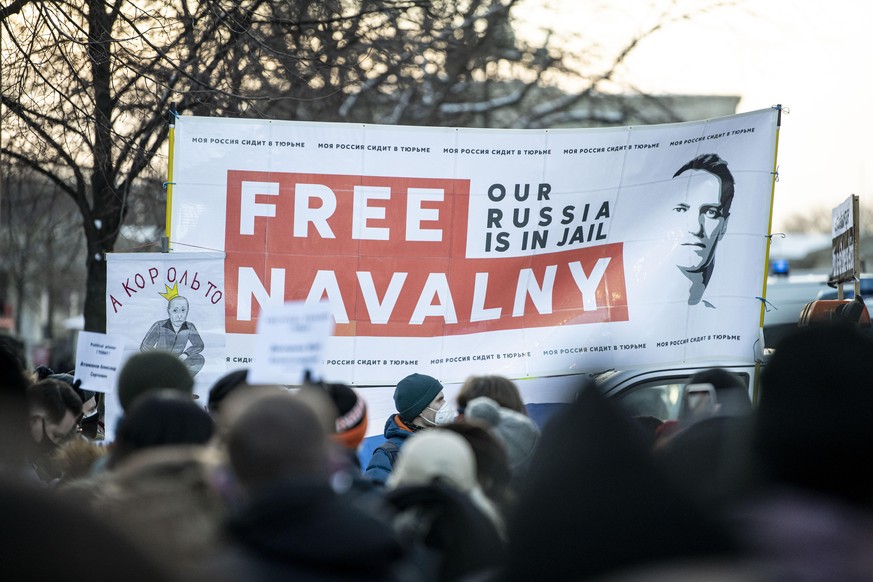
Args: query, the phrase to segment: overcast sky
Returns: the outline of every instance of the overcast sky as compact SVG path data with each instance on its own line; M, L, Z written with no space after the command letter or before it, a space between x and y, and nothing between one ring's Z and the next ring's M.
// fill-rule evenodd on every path
M646 92L735 95L742 97L737 112L757 110L780 103L791 111L783 119L778 151L779 181L776 186L773 230L780 231L787 216L795 213L828 212L852 194L859 194L862 206L873 205L873 196L868 193L873 186L873 115L867 109L873 83L873 36L868 29L873 21L873 3L849 0L772 0L760 1L738 0L734 6L717 8L687 21L671 24L642 42L622 69L622 77ZM531 23L540 18L575 31L609 46L621 47L630 36L650 27L664 10L674 15L707 3L696 0L637 0L603 3L568 0L528 0L531 5L541 4L543 8L525 16ZM550 13L548 4L558 10Z

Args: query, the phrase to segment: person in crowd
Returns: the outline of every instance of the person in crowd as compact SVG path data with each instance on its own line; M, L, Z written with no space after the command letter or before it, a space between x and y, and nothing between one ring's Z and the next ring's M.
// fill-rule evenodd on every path
M338 494L330 487L327 466L328 437L312 406L288 391L261 395L244 407L229 428L226 441L229 461L241 488L242 500L227 522L229 544L203 563L202 580L265 580L334 581L421 579L418 572L406 570L406 553L389 524L364 511L347 497Z
M87 580L92 579L123 580L127 582L171 582L184 580L174 575L168 562L151 558L140 545L84 505L59 496L54 489L37 488L19 478L0 474L0 513L4 525L0 539L3 548L2 575L5 580Z
M366 433L367 419L367 404L360 394L345 384L318 381L314 382L307 378L304 385L295 392L296 397L309 406L315 413L328 437L326 470L332 487L335 491L354 501L358 507L381 519L387 519L390 509L386 504L382 492L383 488L363 475L358 449Z
M207 410L210 414L215 415L219 414L223 401L231 394L241 388L250 386L247 381L248 375L248 369L240 369L229 372L217 380L209 390L207 402Z
M526 415L527 410L516 384L508 378L497 375L486 375L482 376L470 376L463 384L457 396L458 415L462 417L467 404L471 400L478 397L487 397L498 403L501 407L510 409Z
M756 413L750 449L762 479L752 494L746 495L730 514L752 557L777 568L783 579L811 581L840 580L870 580L873 572L873 465L868 460L873 457L873 391L870 387L873 376L873 337L853 324L802 327L783 338L761 375L761 393Z
M109 523L137 542L145 553L169 566L184 580L190 579L189 570L198 571L202 561L212 556L223 536L223 525L234 499L222 489L220 479L226 462L223 454L217 449L196 442L192 444L164 444L142 448L126 456L97 479L87 480L80 484L73 482L59 492L85 501ZM134 406L133 416L154 396L150 396Z
M458 420L441 428L459 434L467 441L474 453L478 482L484 493L497 507L503 516L511 509L517 494L511 486L512 473L504 446L492 432L480 424L471 423L465 420Z
M31 385L27 390L27 406L30 432L32 443L30 461L39 478L44 481L52 481L62 476L54 455L60 446L73 439L80 437L80 423L82 416L82 402L80 398L70 386L62 381L47 379Z
M85 437L73 439L61 445L53 455L54 462L62 476L56 483L57 488L64 488L71 483L87 479L91 476L95 466L105 466L111 447L105 446L102 442L89 439Z
M445 400L442 386L439 381L428 375L414 373L402 379L397 385L394 392L394 401L397 412L387 419L384 431L386 442L375 449L364 473L367 478L380 485L385 483L393 468L395 460L405 441L414 433L420 430L447 424L454 420L454 412Z
M38 381L43 380L55 374L55 373L50 367L43 365L39 365L34 369L33 374L33 380Z
M412 545L439 581L471 579L485 579L498 573L505 563L505 548L503 543L504 523L499 511L483 492L477 480L474 452L466 440L455 432L441 428L417 433L409 438L398 457L396 466L387 483L386 501L396 512L393 523L398 536Z
M27 389L30 382L21 363L22 359L15 352L12 344L6 341L7 336L0 336L0 468L14 473L25 471L29 472L26 455L31 439L29 435L27 419Z
M336 409L336 416L330 438L350 452L355 453L365 437L368 423L366 402L355 390L345 384L337 383L328 383L321 386L330 398ZM356 454L354 454L355 462L359 465Z
M99 396L97 392L90 391L82 388L81 381L75 381L73 373L51 373L46 377L53 379L62 381L70 385L83 402L83 417L80 425L82 429L82 435L92 440L102 438L102 430L100 423L98 407L99 401Z
M514 475L523 476L532 458L540 437L540 429L532 420L525 415L514 410L502 407L495 401L487 397L479 397L472 400L467 404L464 418L468 421L482 424L489 429L504 447L510 468Z
M656 467L647 441L632 419L614 401L606 399L591 382L581 388L575 401L554 416L544 430L517 505L509 520L508 564L502 579L509 581L615 579L648 579L645 574L659 567L670 568L674 574L657 579L735 579L716 577L720 573L735 574L745 566L738 558L738 547L726 528L676 488ZM709 575L695 578L681 577L690 564L705 565Z
M329 439L329 467L334 487L341 491L354 490L359 493L371 492L374 487L373 482L363 476L361 464L357 453L366 433L367 423L367 409L366 402L360 394L346 384L318 382L305 385L298 394L313 405L317 410L328 411L325 426Z
M151 351L132 355L123 365L118 377L118 396L123 411L127 411L136 398L149 391L163 389L172 389L192 397L194 382L193 377L186 366L172 353L164 351Z
M636 415L632 417L644 435L651 448L654 449L657 441L658 433L664 423L659 417L650 415Z
M236 389L229 393L223 398L217 411L212 414L216 429L213 439L215 446L222 448L226 447L226 442L228 433L239 417L250 405L262 398L288 392L287 388L276 385L246 385L246 389Z
M68 481L85 477L89 472L92 466L102 458L106 451L104 447L96 445L93 441L102 440L102 430L99 420L97 393L81 389L80 382L74 381L74 375L69 373L57 374L47 367L43 367L46 380L52 380L61 382L70 387L82 401L82 408L81 419L78 424L80 438L70 438L59 444L50 455L51 463L55 473L60 476L54 483L57 487Z
M670 414L667 404L665 391L657 388L644 388L631 391L625 394L621 395L618 401L628 414L633 417L653 417L663 421L668 421L670 418Z
M16 362L17 368L27 375L25 371L28 370L27 360L24 343L18 338L8 334L0 333L0 350L13 358ZM33 381L36 378L28 378Z
M150 391L137 398L126 415L121 419L108 463L108 468L113 468L130 456L142 450L157 447L177 445L204 445L210 441L215 430L214 422L211 416L192 399L176 390L163 389Z
M711 385L715 392L715 402L709 402L709 409L703 416L714 416L733 417L749 415L752 411L752 406L747 384L739 375L721 368L713 368L696 373L687 380L686 387ZM694 414L688 399L684 398L680 407L678 419L680 423L692 422Z
M752 484L753 472L750 458L753 412L747 386L742 377L725 369L714 368L694 374L687 382L677 421L671 431L660 433L655 449L655 459L677 486L702 503L712 507L719 506L739 496ZM696 394L689 391L695 386L707 389Z

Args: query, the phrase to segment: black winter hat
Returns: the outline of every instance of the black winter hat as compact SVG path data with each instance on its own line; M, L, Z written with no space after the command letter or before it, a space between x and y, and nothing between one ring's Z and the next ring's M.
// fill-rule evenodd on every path
M162 389L173 389L192 396L194 383L193 377L183 362L173 353L161 351L153 351L133 354L122 367L118 380L118 393L121 406L126 412L135 399L142 394L151 390Z
M394 394L395 405L402 421L409 422L416 418L437 396L444 389L438 380L428 375L414 373L402 379L397 385Z
M247 381L248 369L240 369L228 373L217 380L210 390L208 395L207 408L210 412L214 413L218 412L224 399L232 392L242 386L248 386Z

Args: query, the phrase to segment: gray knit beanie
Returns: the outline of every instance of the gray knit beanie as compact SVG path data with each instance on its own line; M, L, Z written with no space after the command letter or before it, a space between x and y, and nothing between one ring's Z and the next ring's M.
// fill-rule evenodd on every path
M464 415L466 420L480 423L490 428L495 436L501 441L505 448L510 466L514 471L527 462L533 453L540 437L540 429L529 417L516 411L499 406L494 400L486 397L479 397L472 400L467 404Z

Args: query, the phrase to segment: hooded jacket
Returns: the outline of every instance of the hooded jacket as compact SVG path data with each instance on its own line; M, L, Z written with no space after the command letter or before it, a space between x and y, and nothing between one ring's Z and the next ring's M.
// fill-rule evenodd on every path
M345 582L399 580L404 578L404 550L387 523L364 511L348 499L336 494L325 480L299 479L272 487L244 505L228 521L227 530L233 546L210 561L209 571L225 582L253 580L269 581L278 580Z
M377 484L384 485L393 470L395 460L398 452L408 438L416 432L400 420L399 414L395 414L388 418L385 425L384 434L387 442L374 450L373 455L364 472L365 477Z

